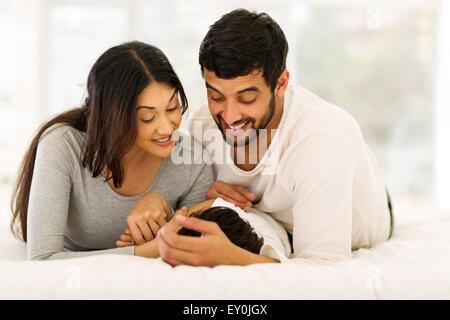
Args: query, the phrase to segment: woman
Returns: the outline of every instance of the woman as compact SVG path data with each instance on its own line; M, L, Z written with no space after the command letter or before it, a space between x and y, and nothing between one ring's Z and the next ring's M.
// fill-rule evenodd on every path
M212 167L206 164L177 165L170 160L172 151L191 152L179 144L175 145L174 137L187 107L187 101L182 85L165 55L158 48L139 42L130 42L109 49L97 60L89 74L87 86L88 97L84 106L59 115L43 125L33 140L24 158L12 199L13 218L11 225L13 232L27 242L28 258L32 260L67 258L98 254L124 254L155 257L155 241L151 241L176 208L191 206L205 200L205 195L213 181ZM117 240L128 224L137 246L115 248Z

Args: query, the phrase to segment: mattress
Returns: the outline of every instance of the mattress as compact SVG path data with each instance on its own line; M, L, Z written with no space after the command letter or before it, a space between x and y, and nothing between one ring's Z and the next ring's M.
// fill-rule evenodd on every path
M172 267L161 260L130 256L112 255L95 256L66 260L44 261L26 261L26 246L12 237L7 226L0 226L0 299L195 299L419 299L450 299L450 214L438 217L406 222L399 221L392 239L369 249L360 249L353 252L353 259L322 266L290 264L259 264L247 266L218 266L213 268L184 266Z

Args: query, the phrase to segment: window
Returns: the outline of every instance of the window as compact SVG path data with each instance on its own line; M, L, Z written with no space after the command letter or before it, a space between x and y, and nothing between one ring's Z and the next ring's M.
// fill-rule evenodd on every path
M295 54L289 58L295 61L296 80L326 100L346 110L356 118L369 145L375 153L393 199L396 212L408 213L416 211L429 211L433 204L435 191L433 155L435 151L434 137L435 71L438 67L435 62L437 17L437 1L398 1L394 4L372 5L368 2L338 1L311 1L303 9L303 17L296 25L296 32L291 36L295 46Z

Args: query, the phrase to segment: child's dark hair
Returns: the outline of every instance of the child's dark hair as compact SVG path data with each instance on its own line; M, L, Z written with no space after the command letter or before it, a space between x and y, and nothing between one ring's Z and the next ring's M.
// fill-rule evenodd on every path
M286 68L286 61L288 50L288 43L280 26L266 13L257 13L242 9L238 9L226 14L211 26L201 44L199 52L199 61L203 75L204 68L214 72L220 78L229 79L250 74L254 71L262 71L264 79L273 91L281 74Z
M264 243L264 240L256 234L248 222L239 217L238 213L231 209L226 207L215 207L199 212L195 212L190 216L209 221L216 222L224 233L232 243L244 249L254 253L259 254L261 248ZM177 232L181 235L198 236L202 235L199 232L183 228Z

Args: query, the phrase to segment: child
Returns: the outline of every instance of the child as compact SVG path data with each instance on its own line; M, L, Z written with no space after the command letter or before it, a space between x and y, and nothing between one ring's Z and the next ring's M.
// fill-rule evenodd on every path
M217 207L213 207L203 211L197 211L190 216L205 220L216 222L224 233L232 243L240 247L256 254L259 254L260 250L264 243L264 239L258 236L249 223L241 218L235 210L222 206ZM183 227L178 232L179 235L202 236L199 232L187 229Z

